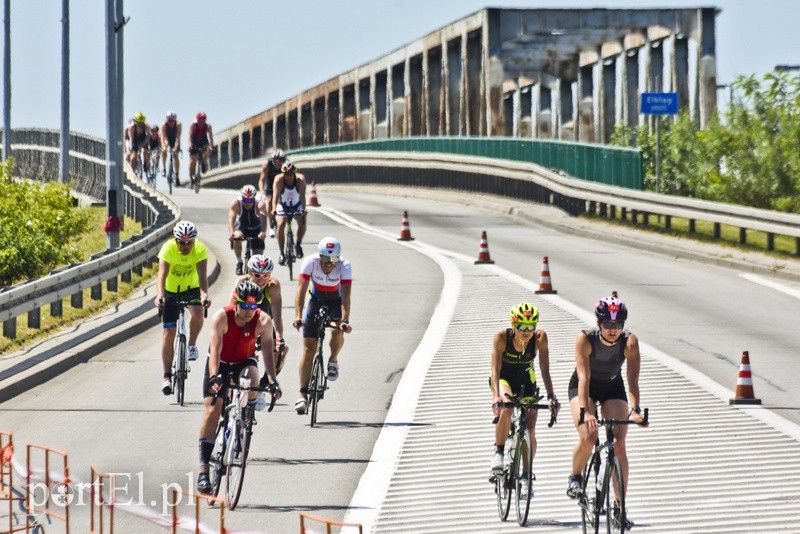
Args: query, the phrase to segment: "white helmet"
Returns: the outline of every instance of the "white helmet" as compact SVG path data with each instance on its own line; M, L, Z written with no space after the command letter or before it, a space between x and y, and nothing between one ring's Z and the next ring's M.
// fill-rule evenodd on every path
M194 224L189 221L183 220L176 224L173 230L173 234L176 239L183 240L194 240L197 236L197 230Z
M341 245L338 239L331 237L325 237L318 243L318 251L320 255L330 257L331 261L338 261L341 250Z
M248 269L251 273L262 274L268 274L272 272L274 268L274 263L267 255L253 255L248 262Z

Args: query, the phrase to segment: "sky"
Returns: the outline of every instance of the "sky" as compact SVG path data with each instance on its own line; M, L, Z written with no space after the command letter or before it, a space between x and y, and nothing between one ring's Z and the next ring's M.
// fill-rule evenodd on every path
M661 0L578 2L502 0L494 3L478 0L226 0L125 0L124 13L131 19L125 28L125 118L140 111L160 122L173 109L187 126L198 111L204 111L217 132L339 74L366 63L484 7L567 8L618 8L715 7L722 9L716 18L717 83L728 83L740 75L765 74L779 64L800 64L800 0L718 0L714 3ZM61 0L11 0L11 128L31 127L60 128L61 107ZM70 7L70 130L105 138L105 0L72 0Z

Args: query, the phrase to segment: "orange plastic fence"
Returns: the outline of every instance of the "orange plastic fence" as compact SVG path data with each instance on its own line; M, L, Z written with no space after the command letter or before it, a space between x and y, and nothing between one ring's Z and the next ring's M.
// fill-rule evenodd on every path
M21 524L16 527L13 526L13 506L14 502L22 499L14 497L13 490L13 467L11 463L14 454L13 437L11 433L0 431L0 501L8 501L8 529L1 531L4 533L11 533L23 530L27 527Z
M309 520L326 524L326 530L327 534L331 534L332 530L332 526L357 528L359 533L362 534L362 525L354 523L346 523L324 518L315 517L305 513L300 513L300 534L306 534L305 520Z
M32 494L32 480L33 472L31 464L33 453L39 451L43 454L44 464L44 484L47 489L51 489L54 482L65 487L65 493L71 492L67 453L48 447L36 444L27 444L26 479L26 505L28 513L26 517L26 532L34 526L31 522L33 513L41 513L52 518L59 519L65 522L65 533L69 534L69 509L70 499L65 499L64 512L58 513L51 509L49 494L43 508L35 505L34 498ZM63 465L63 473L58 481L51 478L51 457L56 457L55 462Z
M200 508L200 501L204 500L211 504L212 502L217 504L220 510L219 529L219 534L225 534L224 519L224 511L226 507L224 499L191 491L187 491L172 487L170 507L172 520L172 533L176 534L178 531L179 518L177 513L178 499L178 494L189 496L194 498L194 508L195 512L194 525L194 533L200 534L200 524L199 520Z
M115 487L114 475L100 472L92 465L90 480L91 495L90 502L90 530L91 534L102 534L107 531L109 534L113 534L114 502L113 502ZM107 508L107 530L104 530L104 508ZM108 501L105 495L109 496ZM94 520L97 516L97 522Z

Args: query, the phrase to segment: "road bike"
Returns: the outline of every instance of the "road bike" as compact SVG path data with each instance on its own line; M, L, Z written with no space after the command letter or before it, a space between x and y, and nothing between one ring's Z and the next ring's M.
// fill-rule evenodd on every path
M246 241L241 273L236 273L239 274L246 275L248 272L248 266L249 260L253 254L253 247L252 245L253 241L257 240L259 236L245 236L241 237L235 237L229 238L231 250L234 248L234 241Z
M202 176L205 171L205 165L203 156L208 147L200 147L197 153L197 158L195 166L195 171L193 176L190 174L191 187L193 187L196 193L199 193L201 181Z
M583 534L599 532L601 514L606 516L606 530L609 534L613 532L624 533L630 526L626 513L624 483L621 466L614 449L614 428L621 425L638 424L630 419L621 420L615 419L597 419L598 426L605 427L606 438L604 443L597 439L591 459L583 471L583 483L578 500L582 515ZM645 408L642 427L648 424L649 409ZM580 408L579 425L584 423L585 407Z
M552 427L556 422L557 410L556 402L551 408L548 404L538 404L542 398L537 387L533 396L524 397L524 385L518 395L504 394L509 400L503 403L507 407L513 407L512 422L505 444L503 469L501 473L491 476L490 481L494 481L498 513L501 521L506 521L510 512L512 492L515 496L517 524L524 527L527 523L533 491L533 482L535 476L532 470L533 452L527 420L527 411L532 410L550 410L550 419L548 427ZM497 424L499 416L492 423Z
M345 325L337 323L331 320L330 316L329 307L322 305L317 313L314 320L317 326L317 344L316 353L312 364L312 368L307 392L308 402L307 413L311 416L310 426L313 428L317 421L318 404L324 397L325 392L328 388L328 384L327 373L325 369L323 353L323 345L327 328L335 328L344 330Z
M272 388L250 387L251 379L244 377L240 377L237 384L235 380L235 372L228 372L224 378L223 389L211 399L213 405L221 394L224 401L217 427L214 448L209 465L210 471L211 495L217 497L221 488L223 476L225 480L226 507L233 511L237 506L243 484L253 427L255 423L253 405L248 406L248 391L266 391L273 395L268 409L269 413L273 410L276 399Z
M160 167L160 150L150 150L150 161L149 170L147 173L147 183L151 186L155 188L156 184L157 175Z
M168 147L166 174L167 174L167 180L170 194L174 193L173 192L173 185L177 183L177 174L175 170L174 163L174 155L172 147Z
M294 207L284 204L282 204L283 210L283 215L286 220L286 235L284 247L284 254L285 262L289 272L290 281L293 280L293 265L297 260L295 249L294 237L292 227L292 222L295 216L295 212Z
M188 360L188 334L186 322L186 308L190 305L198 303L183 299L179 299L174 302L179 308L179 312L176 327L175 345L173 361L171 372L172 374L172 387L180 406L184 406L185 390L185 382L190 371ZM207 317L207 309L204 305L204 317ZM159 317L162 313L162 306L159 306ZM179 287L176 295L181 295Z

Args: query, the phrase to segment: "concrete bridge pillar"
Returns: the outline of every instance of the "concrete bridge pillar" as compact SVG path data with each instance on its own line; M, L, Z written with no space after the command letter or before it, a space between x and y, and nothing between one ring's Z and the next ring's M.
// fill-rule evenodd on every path
M579 69L578 80L577 82L578 92L577 96L578 100L578 137L580 142L595 142L597 138L595 130L594 95L594 63L581 64L583 65Z

